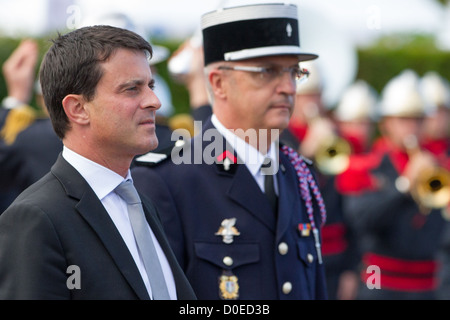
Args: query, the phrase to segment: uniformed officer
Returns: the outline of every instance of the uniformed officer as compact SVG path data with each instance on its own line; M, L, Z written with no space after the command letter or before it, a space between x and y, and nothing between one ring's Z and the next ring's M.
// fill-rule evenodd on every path
M421 91L424 97L428 111L424 123L422 132L424 143L424 148L435 154L439 164L441 166L450 172L450 132L449 128L450 118L450 82L435 71L429 71L421 78L420 85ZM438 299L448 300L450 296L450 227L448 223L444 232L442 249L439 256L441 266L439 275L440 281L438 292ZM445 217L450 220L450 202L447 207L442 209ZM449 190L450 186L446 186Z
M55 134L42 99L42 93L39 83L35 81L34 73L38 58L38 43L30 38L22 41L6 61L3 66L3 72L8 88L8 96L2 102L0 116L0 214L8 207L18 194L49 171L62 149L62 142ZM35 94L38 108L30 107L30 102L34 92Z
M0 182L0 193L7 194L11 196L1 201L0 215L7 208L14 198L29 186L47 173L56 160L57 156L62 150L62 142L55 134L49 117L46 112L45 106L40 105L38 110L28 105L24 105L16 109L9 110L5 118L5 122L0 133L0 174L2 178ZM40 91L40 86L37 86L37 101L39 101Z
M420 148L420 130L424 115L424 101L419 92L419 78L413 70L406 70L388 82L383 90L379 110L381 118L379 123L382 140L364 160L338 176L338 184L346 195L344 203L345 211L356 230L362 252L361 279L359 294L359 299L435 299L438 282L438 265L436 255L441 243L443 229L446 223L440 211L419 193L421 176L428 170L437 166L433 156Z
M293 150L278 144L279 131L286 128L293 110L297 81L305 78L307 71L301 69L301 61L315 59L317 55L304 52L299 45L297 6L278 3L230 7L202 15L204 55L208 86L212 99L213 115L191 142L172 151L171 155L146 155L141 158L144 165L133 169L132 174L136 187L156 202L172 246L199 299L326 299L326 289L321 251L321 238L320 229L326 218L325 208L309 164ZM145 159L153 156L161 161L151 159L153 167L145 166Z

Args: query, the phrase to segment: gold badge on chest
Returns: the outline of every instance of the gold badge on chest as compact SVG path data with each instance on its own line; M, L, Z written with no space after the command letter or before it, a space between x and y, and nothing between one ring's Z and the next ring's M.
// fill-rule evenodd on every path
M239 296L239 289L238 278L234 274L229 271L224 271L222 275L219 278L219 292L221 299L226 300L236 300Z

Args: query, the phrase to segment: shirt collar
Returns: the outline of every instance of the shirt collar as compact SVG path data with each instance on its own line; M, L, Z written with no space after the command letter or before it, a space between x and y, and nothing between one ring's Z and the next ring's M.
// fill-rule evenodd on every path
M98 164L84 157L64 146L63 149L62 155L66 161L68 161L82 176L87 182L100 200L101 200L115 189L124 179L122 176L105 167ZM132 180L129 169L126 178Z
M266 157L270 157L271 161L276 161L277 158L276 153L276 146L275 141L271 143L269 151L267 155L265 155L260 152L255 148L236 135L230 130L225 127L218 119L213 113L211 120L216 129L223 135L227 142L233 149L236 153L238 158L245 163L247 167L254 177L258 172Z

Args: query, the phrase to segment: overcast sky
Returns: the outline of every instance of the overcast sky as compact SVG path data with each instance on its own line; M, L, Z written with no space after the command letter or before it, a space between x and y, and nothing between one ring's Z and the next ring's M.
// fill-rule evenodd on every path
M261 2L274 2L274 0L144 0L0 0L0 30L9 35L21 35L25 34L36 35L52 29L70 26L86 18L103 13L114 11L119 11L127 14L140 24L144 25L157 36L161 35L182 38L193 32L198 26L201 14L213 10L221 4L228 5ZM300 14L304 8L313 8L328 16L337 24L344 28L350 36L361 42L393 31L417 31L434 33L441 32L445 29L445 21L450 21L450 16L437 1L431 0L289 0L298 5Z
M444 50L450 50L450 7L445 8L435 0L288 0L284 2L296 3L299 9L300 36L302 48L310 52L319 53L321 66L327 70L331 70L326 77L329 83L324 99L331 104L335 103L342 91L354 78L357 68L354 48L368 45L379 37L394 32L421 33L437 35L439 46ZM227 6L264 2L276 2L281 0L0 0L0 32L7 35L20 37L41 35L51 31L75 28L87 20L105 13L116 12L125 13L149 33L150 38L170 37L179 40L186 39L199 29L201 15L222 5ZM333 72L338 64L340 72Z

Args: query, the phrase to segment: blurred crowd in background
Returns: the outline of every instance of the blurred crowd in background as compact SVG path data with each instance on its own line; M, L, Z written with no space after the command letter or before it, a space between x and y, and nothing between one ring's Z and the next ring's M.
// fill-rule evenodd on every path
M323 253L330 299L450 299L450 224L450 85L447 76L450 69L450 53L434 48L427 48L441 58L440 68L423 69L433 65L422 60L428 56L413 58L398 70L400 64L390 68L391 61L385 59L375 68L384 78L375 84L368 78L367 61L361 58L370 51L366 48L359 51L346 41L345 35L322 19L319 11L311 10L301 26L309 31L304 43L320 55L318 60L300 64L311 72L308 81L298 88L295 107L289 127L281 136L282 143L289 145L314 162L318 173L317 178L326 203L328 219L323 229ZM20 192L47 173L62 149L62 144L54 132L43 102L37 77L42 50L41 39L16 39L16 45L2 63L5 92L0 92L2 103L0 110L0 213L4 211ZM156 82L155 92L163 104L157 115L157 132L159 143L156 153L169 153L175 143L171 137L173 130L182 129L194 135L194 120L205 121L212 114L204 79L201 35L193 29L192 36L175 45L153 44L154 53L150 63ZM152 34L120 11L89 17L83 25L108 24L129 29L142 35L152 43ZM431 43L419 37L414 39L421 45ZM379 266L382 278L377 277L377 271L369 266ZM300 5L300 18L309 10ZM180 97L185 98L185 105L179 106Z

